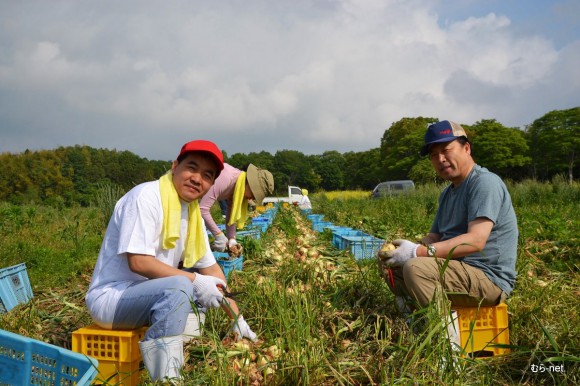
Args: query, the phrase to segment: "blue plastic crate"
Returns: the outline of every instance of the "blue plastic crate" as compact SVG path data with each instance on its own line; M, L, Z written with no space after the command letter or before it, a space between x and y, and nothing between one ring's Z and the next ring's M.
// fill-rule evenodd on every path
M315 222L322 221L322 220L324 217L324 215L322 214L309 214L308 216L307 214L307 219L313 222Z
M236 238L239 239L247 238L260 239L261 235L261 228L255 227L248 227L250 228L245 228L244 230L236 232Z
M265 211L260 217L266 218L271 221L273 220L275 216L275 212L271 211Z
M243 266L243 255L236 258L232 259L227 252L213 252L215 259L222 269L227 279L230 273L234 270L242 270Z
M272 219L267 217L260 216L252 218L252 225L255 226L261 227L262 232L266 232L272 222Z
M345 249L349 246L346 239L349 237L364 237L362 236L372 237L363 231L350 229L351 230L338 230L333 233L332 243L335 248L340 249Z
M371 236L353 236L351 237L346 237L345 240L347 246L346 249L350 249L351 252L356 259L361 259L374 258L384 242L384 240Z
M334 229L333 230L333 234L336 234L337 236L346 235L352 232L353 233L364 234L364 232L359 230L354 229L349 227L339 227Z
M324 225L324 224L320 227L322 228L321 231L322 232L326 230L333 232L336 230L340 230L345 228L345 227L332 224L333 225ZM346 228L351 230L353 229L351 228Z
M17 265L1 269L0 272L0 314L9 311L20 303L26 303L33 298L33 295L25 263L22 263Z
M258 216L253 218L252 219L252 223L256 224L261 223L268 223L272 222L272 218L264 216Z
M265 233L268 229L270 225L270 223L266 222L262 222L260 223L253 223L252 227L253 226L259 228L261 233Z
M314 222L313 225L313 230L317 231L318 232L322 232L325 227L335 225L331 222L322 221L318 222Z
M97 375L98 361L93 358L56 346L6 331L0 329L0 384L5 385L89 385Z
M338 233L349 231L353 231L353 229L349 227L340 226L336 225L331 225L333 226L323 226L323 231L326 230L332 231L330 232L334 234L340 234Z

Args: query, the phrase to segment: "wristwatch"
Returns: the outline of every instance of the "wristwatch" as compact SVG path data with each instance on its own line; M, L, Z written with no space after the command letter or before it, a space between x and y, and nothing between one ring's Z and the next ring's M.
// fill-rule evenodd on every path
M436 255L436 248L432 245L434 244L428 244L427 246L426 244L427 254L430 257L435 257Z

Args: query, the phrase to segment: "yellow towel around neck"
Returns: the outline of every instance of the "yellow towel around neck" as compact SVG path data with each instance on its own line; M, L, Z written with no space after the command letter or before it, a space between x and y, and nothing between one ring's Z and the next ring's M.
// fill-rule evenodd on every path
M247 211L248 199L244 197L246 181L246 172L241 172L236 182L234 189L232 208L228 225L232 225L235 221L237 225L237 229L243 229L245 225L245 222L248 216Z
M180 237L181 221L181 201L172 180L172 172L168 172L159 179L160 193L163 211L162 238L162 245L163 249L174 249L177 241ZM188 228L184 251L184 267L189 268L205 255L206 249L205 237L203 230L201 213L198 200L194 200L188 204Z

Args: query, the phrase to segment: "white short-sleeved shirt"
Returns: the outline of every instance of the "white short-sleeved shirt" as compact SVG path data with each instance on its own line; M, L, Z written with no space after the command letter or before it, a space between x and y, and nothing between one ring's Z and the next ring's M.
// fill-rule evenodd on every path
M137 281L148 279L131 271L128 265L127 253L150 255L170 266L176 267L183 258L184 244L187 235L188 223L188 204L182 201L181 230L181 235L174 249L166 250L161 247L161 236L163 220L163 213L158 180L138 185L121 198L117 203L107 228L86 298L86 304L93 319L103 326L112 325L117 303L125 289ZM217 263L211 251L205 227L202 223L206 246L206 253L193 267L198 268L205 268Z

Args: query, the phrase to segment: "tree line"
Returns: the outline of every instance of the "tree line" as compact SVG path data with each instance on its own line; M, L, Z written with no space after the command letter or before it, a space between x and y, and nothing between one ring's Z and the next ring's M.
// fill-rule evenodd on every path
M384 131L379 147L361 152L326 151L318 155L306 155L296 150L281 150L273 154L268 152L224 154L226 162L239 168L251 163L271 171L274 176L277 194L284 194L288 185L296 185L313 191L352 190L358 189L369 190L382 180L411 179L419 184L438 181L428 158L419 155L427 125L440 120L433 117L402 118ZM113 186L125 191L142 182L157 179L170 168L171 161L148 160L128 151L100 149L77 145L53 150L27 151L18 154L6 153L0 154L0 200L15 203L43 203L51 205L90 205L102 189ZM507 127L493 119L484 119L472 125L463 125L472 143L473 155L477 163L495 172L504 178L516 181L527 179L549 180L557 175L563 175L571 182L578 176L580 147L580 106L571 109L551 111L529 125L523 130Z

